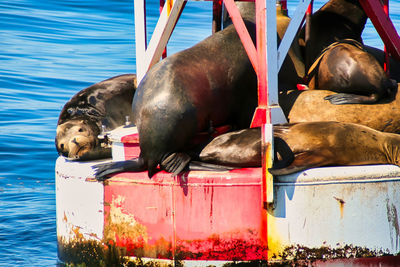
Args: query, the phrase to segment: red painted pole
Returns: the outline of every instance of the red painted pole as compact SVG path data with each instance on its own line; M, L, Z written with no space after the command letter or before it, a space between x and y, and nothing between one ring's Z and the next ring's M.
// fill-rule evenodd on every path
M384 43L387 47L387 49L391 56L395 57L398 60L400 60L400 38L391 20L385 13L383 9L382 5L380 1L372 0L364 0L359 2L370 19Z
M389 78L390 75L390 64L389 53L388 53L386 45L384 45L384 51L385 57L384 66L384 70ZM383 0L383 8L385 13L389 18L389 1L387 0Z
M268 96L266 88L267 88L267 74L266 51L266 8L265 1L264 0L260 1L256 1L256 28L257 30L256 39L258 66L258 70L257 74L258 78L258 103L259 107L267 108L268 102ZM266 121L261 122L266 124Z
M252 40L249 34L242 18L239 11L236 6L234 2L234 0L223 0L223 1L228 12L239 36L247 53L255 71L258 73L257 52Z
M162 11L165 3L165 0L160 0L159 14L160 12L160 15ZM167 48L165 47L163 51L162 56L163 59L167 57Z
M311 28L311 18L313 7L313 1L311 1L306 11L305 19L306 23L305 28L305 41L306 51L309 51L309 43ZM313 62L306 62L306 69L308 70L309 66L310 67Z

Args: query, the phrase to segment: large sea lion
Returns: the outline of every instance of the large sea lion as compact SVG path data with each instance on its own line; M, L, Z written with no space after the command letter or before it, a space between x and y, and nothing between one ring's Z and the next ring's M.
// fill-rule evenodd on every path
M129 161L112 163L93 167L98 169L97 178L103 170L107 170L108 174L124 171L142 171L147 169L150 178L159 170L157 166L164 170L176 174L180 173L188 164L191 159L187 152L191 149L191 141L197 133L209 130L210 126L229 124L239 129L249 127L255 109L257 105L257 77L233 25L216 33L192 47L177 53L166 58L151 68L140 83L136 91L132 106L133 114L133 121L137 127L139 135L141 153L139 158ZM255 35L255 24L247 21L246 26L253 39Z
M331 44L342 39L353 39L362 42L361 35L368 17L365 13L358 0L330 0L311 16L311 30L309 39L305 45L305 28L302 29L299 41L302 47L305 47L305 51L303 57L305 60L306 70L308 70L312 64L322 51Z
M300 91L294 90L289 92L282 92L280 96L280 104L287 118L290 123L320 121L335 121L351 123L356 123L364 125L380 131L396 133L400 133L400 94L398 91L393 99L383 99L377 103L372 105L368 104L333 105L329 101L324 99L328 96L335 94L333 91L319 90Z
M274 146L277 159L274 163L274 167L269 170L273 175L284 175L315 167L328 166L366 165L371 164L391 164L400 165L400 136L396 134L379 132L368 127L356 124L328 121L330 122L315 122L277 125L273 125L274 139ZM230 166L243 167L254 167L261 166L261 128L249 128L239 131L226 133L215 138L202 150L199 156L201 161Z
M396 81L389 79L380 64L373 55L367 52L362 44L352 39L346 39L334 43L327 47L311 68L309 72L310 76L308 85L309 89L322 89L335 91L339 93L329 96L327 99L333 104L361 104L374 103L383 98L390 96L397 87Z
M305 70L304 61L302 57L300 47L298 41L298 35L296 35L284 60L281 68L278 74L278 90L289 90L295 88L298 83L302 83L305 75ZM291 20L287 14L287 10L282 10L282 6L280 4L276 4L277 25L277 29L278 45L279 45L288 27ZM250 21L255 23L255 2L248 2L234 1L243 19ZM231 19L225 9L224 19L223 23L225 27L232 24Z
M87 160L111 157L111 149L103 146L103 141L98 138L104 124L106 132L124 124L127 116L133 117L131 108L133 96L136 88L136 74L125 74L102 81L82 90L73 96L64 106L59 116L57 126L55 142L57 151L62 155L71 159L80 160Z

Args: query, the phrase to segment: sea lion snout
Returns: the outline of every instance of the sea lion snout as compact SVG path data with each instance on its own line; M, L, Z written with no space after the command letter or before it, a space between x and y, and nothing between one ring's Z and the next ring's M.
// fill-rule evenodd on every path
M57 127L56 140L56 148L59 154L69 158L78 158L92 149L97 146L97 140L95 137L97 136L85 122L81 120L72 120L62 124Z

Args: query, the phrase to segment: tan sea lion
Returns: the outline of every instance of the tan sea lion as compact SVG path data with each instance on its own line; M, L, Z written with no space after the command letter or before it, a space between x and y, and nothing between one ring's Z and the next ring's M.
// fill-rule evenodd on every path
M274 135L274 146L276 157L273 168L269 170L273 175L285 175L311 168L326 166L339 166L381 164L391 164L400 165L400 135L380 132L362 125L328 121L330 122L316 122L274 125L273 129ZM243 130L226 133L215 138L202 150L199 156L201 161L222 165L240 167L254 167L261 166L261 128L249 128Z
M56 148L59 154L74 160L88 160L111 157L111 148L102 146L104 140L100 140L98 137L102 130L102 125L104 125L106 132L124 124L126 120L126 115L132 117L131 105L136 86L136 74L125 74L102 81L82 90L73 96L64 106L60 113L57 125L56 136L55 140Z
M393 99L384 99L377 103L372 105L368 104L333 105L328 101L323 98L335 94L333 91L319 90L300 91L294 90L289 92L282 92L280 96L280 104L287 118L290 123L302 122L329 121L335 121L361 124L383 132L400 133L400 95L398 91Z

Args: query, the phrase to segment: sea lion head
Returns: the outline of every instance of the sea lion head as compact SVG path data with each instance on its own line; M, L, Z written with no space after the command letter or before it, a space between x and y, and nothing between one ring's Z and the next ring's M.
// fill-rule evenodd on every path
M55 142L57 150L59 154L72 159L77 159L82 157L83 155L97 147L99 142L98 139L99 130L97 126L93 125L93 123L89 123L84 120L79 119L68 121L57 126Z

